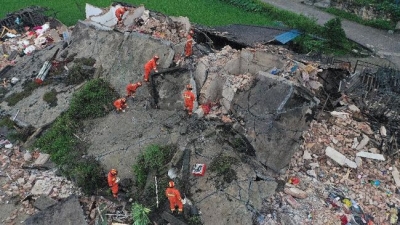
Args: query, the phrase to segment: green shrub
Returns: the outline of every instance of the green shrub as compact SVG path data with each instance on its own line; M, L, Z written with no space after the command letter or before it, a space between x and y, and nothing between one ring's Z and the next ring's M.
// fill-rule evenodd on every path
M53 88L51 91L47 92L43 95L43 100L48 103L50 107L53 107L57 105L57 91Z
M145 185L147 180L147 176L150 171L154 171L159 172L159 170L171 160L176 150L176 146L168 145L164 146L154 145L150 145L145 148L145 150L136 158L136 162L132 168L134 172L136 180L136 186L142 189Z
M341 26L341 19L339 18L335 18L328 21L324 24L323 30L324 38L326 38L327 42L327 44L331 47L343 47L345 43L349 42L348 41L345 33Z
M105 175L103 170L99 162L92 156L91 156L83 160L79 161L75 167L74 166L73 171L71 174L72 180L74 180L77 185L82 188L83 193L94 193L100 188L106 186L105 179L104 180Z
M74 60L75 64L69 72L67 78L65 82L68 85L79 84L86 80L87 80L91 79L94 73L94 68L90 68L96 63L95 59L91 58L78 58Z
M3 117L0 121L0 127L7 127L9 129L13 129L14 127L14 121L13 121L8 117Z
M112 104L113 100L117 98L118 94L110 87L108 83L101 79L93 79L88 82L80 91L76 93L70 103L70 107L68 111L68 116L75 120L79 120L100 117L106 115L112 108Z
M132 206L132 217L134 222L133 225L146 225L152 222L150 220L149 218L148 215L150 213L150 209L147 208L140 204L136 203L135 202Z

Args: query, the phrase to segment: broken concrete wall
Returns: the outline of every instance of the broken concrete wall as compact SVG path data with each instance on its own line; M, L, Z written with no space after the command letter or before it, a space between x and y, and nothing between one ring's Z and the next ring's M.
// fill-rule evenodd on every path
M265 73L259 73L256 79L254 87L246 91L237 93L232 103L232 110L234 115L244 118L245 124L242 129L237 130L243 133L248 139L255 150L257 156L261 163L276 171L278 171L287 166L299 143L302 132L306 127L307 123L304 115L311 105L309 99L305 98L296 91L296 87L292 84L284 79Z
M66 224L78 224L83 225L87 224L83 211L81 207L77 196L73 195L55 205L51 206L40 212L28 218L25 222L25 224L30 225L43 225Z
M284 61L277 56L270 53L257 50L247 49L240 51L233 50L228 46L214 56L208 56L208 59L201 59L196 69L194 76L197 85L201 86L199 101L202 104L210 101L213 102L219 101L224 107L225 111L230 111L230 104L236 91L247 82L251 81L251 74L255 74L261 71L268 71L274 68L280 68L284 65ZM249 74L250 76L246 79L242 78L242 82L238 82L237 75ZM212 62L213 66L209 67ZM218 61L216 63L212 61Z

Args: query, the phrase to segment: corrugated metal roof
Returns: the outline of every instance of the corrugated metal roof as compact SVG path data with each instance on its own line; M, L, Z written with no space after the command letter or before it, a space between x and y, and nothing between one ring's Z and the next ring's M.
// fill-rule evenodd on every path
M300 32L297 30L292 30L288 32L286 32L275 37L275 40L283 44L285 44L300 35Z

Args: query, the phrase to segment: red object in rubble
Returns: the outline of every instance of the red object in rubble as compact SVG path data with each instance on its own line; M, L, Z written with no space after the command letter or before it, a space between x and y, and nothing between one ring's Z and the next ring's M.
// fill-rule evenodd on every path
M38 78L34 78L36 79L34 80L36 84L37 83L39 85L40 85L44 82L40 79Z
M300 179L297 177L292 177L289 179L289 183L294 185L298 185L300 183Z
M192 174L195 176L203 176L205 172L206 168L206 165L204 164L195 164L194 168L193 166Z
M345 225L348 224L348 220L346 215L342 215L340 218L341 222L341 225Z
M204 115L210 114L209 113L211 109L210 104L203 104L205 105L201 105L202 111L203 109Z

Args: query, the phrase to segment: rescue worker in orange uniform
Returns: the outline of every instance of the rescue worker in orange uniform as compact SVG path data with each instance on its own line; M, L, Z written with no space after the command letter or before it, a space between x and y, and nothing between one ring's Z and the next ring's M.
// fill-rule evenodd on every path
M186 90L183 95L184 99L184 104L185 110L189 111L188 112L188 115L191 116L192 114L193 107L195 99L196 99L194 94L192 92L192 87L189 83L187 86L186 84Z
M118 187L119 178L117 177L118 171L115 169L111 169L108 174L108 179L107 177L108 184L110 188L114 198L118 198L118 194L119 186Z
M125 112L125 108L129 108L126 103L126 98L119 98L121 99L116 99L118 100L114 101L114 106L115 106L117 111L120 111Z
M178 213L182 213L183 211L183 205L181 196L179 191L176 189L173 181L169 181L168 186L165 193L170 203L170 208L172 213L175 212L176 208L176 205L178 208Z
M158 63L157 63L159 59L158 55L154 55L154 57L145 64L144 69L145 73L144 74L144 80L145 82L149 82L149 76L151 71L153 70L157 73L158 72L157 67Z
M187 39L185 47L185 55L186 57L190 57L192 54L193 37L194 33L193 30L190 30L187 36Z
M133 97L131 98L135 97L135 95L137 88L141 87L142 85L142 83L140 82L136 82L138 83L131 83L127 85L126 89L127 93L127 97Z
M125 12L128 10L127 7L119 7L121 8L117 8L115 12L115 16L116 16L118 21L117 23L118 25L122 24L122 18Z

